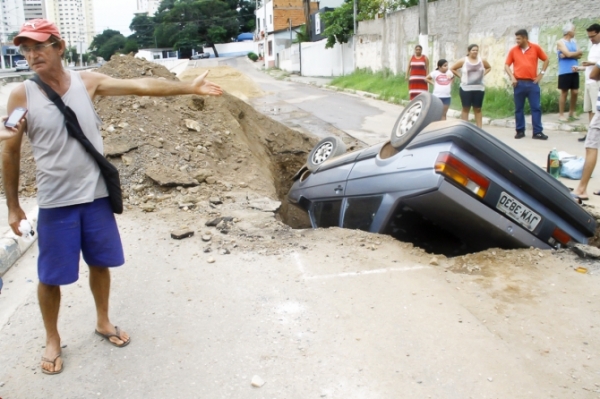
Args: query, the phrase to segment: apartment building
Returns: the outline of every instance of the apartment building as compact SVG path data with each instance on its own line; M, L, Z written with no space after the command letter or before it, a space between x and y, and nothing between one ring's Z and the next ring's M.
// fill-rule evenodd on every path
M25 5L24 0L0 0L0 41L3 43L7 43L10 34L19 30L21 26L25 21L24 13Z
M153 16L156 12L157 11L160 4L160 0L137 0L137 9L136 14L148 14L149 16Z
M93 0L44 0L45 8L46 18L56 24L68 46L76 46L79 52L86 52L95 35Z
M26 21L34 19L44 18L46 17L45 8L45 2L41 0L23 0L24 4L24 20Z

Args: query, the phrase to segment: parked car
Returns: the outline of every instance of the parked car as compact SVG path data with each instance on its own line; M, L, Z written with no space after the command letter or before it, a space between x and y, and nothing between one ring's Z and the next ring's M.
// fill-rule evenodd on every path
M16 71L30 71L30 68L27 61L25 60L19 60L15 62L15 65Z
M313 228L335 226L389 234L412 241L420 235L442 234L442 239L452 237L472 251L496 247L507 248L534 247L544 249L586 242L595 234L596 220L576 202L567 187L498 139L472 124L462 121L441 121L442 102L425 92L410 102L400 115L394 126L390 141L345 154L342 141L332 136L319 142L309 155L307 164L294 176L295 180L288 195L288 201L307 211ZM424 225L430 226L426 232L420 231Z
M199 53L192 55L191 59L194 60L210 58L210 53L206 53L202 52L204 53Z

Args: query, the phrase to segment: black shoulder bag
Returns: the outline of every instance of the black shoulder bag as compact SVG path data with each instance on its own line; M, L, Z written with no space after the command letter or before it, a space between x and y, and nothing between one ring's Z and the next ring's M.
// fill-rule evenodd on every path
M76 115L70 107L66 106L59 95L49 86L41 80L37 74L30 79L39 85L49 98L65 116L66 125L69 135L81 143L85 149L94 159L97 163L99 167L106 184L112 209L114 213L119 214L123 213L123 208L122 193L118 169L112 164L101 154L96 149L83 132L81 128Z

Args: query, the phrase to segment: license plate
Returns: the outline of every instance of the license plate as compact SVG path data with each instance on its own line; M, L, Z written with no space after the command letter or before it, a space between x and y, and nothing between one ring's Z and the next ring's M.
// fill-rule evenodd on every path
M540 215L534 212L510 195L503 191L497 204L497 209L504 213L511 218L530 231L534 230L541 220Z

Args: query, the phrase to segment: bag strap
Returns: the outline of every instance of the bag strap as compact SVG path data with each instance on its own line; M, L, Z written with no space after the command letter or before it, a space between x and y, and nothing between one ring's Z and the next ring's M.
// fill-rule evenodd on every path
M88 153L99 163L103 163L107 160L103 155L99 153L83 132L79 123L76 115L72 109L65 104L60 96L49 85L42 81L39 75L35 74L31 79L33 81L45 92L47 96L57 107L63 114L65 118L67 130L70 136L79 141Z

